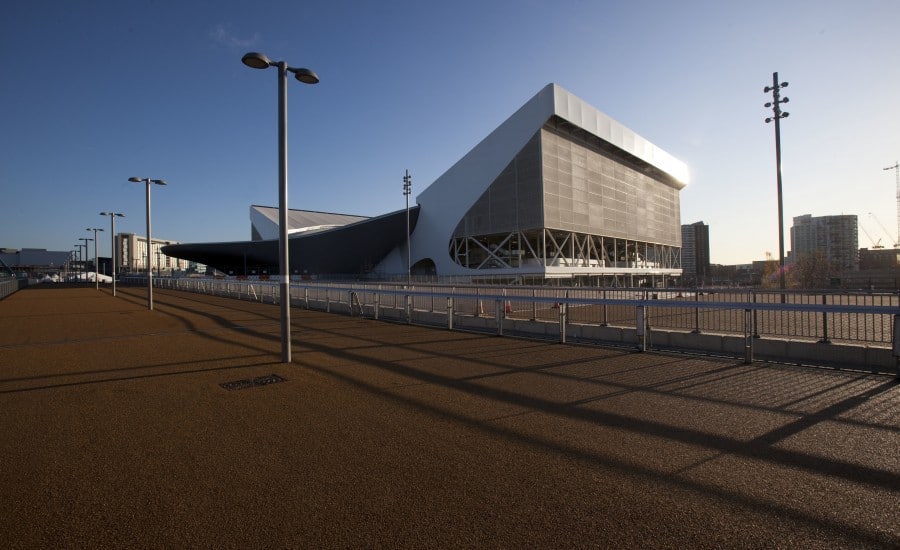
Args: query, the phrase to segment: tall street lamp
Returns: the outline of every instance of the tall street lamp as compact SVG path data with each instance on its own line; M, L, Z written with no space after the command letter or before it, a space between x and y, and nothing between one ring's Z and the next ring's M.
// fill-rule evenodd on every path
M81 256L82 244L78 243L74 245L76 248L74 261L75 259L74 272L75 270L76 280L78 276L79 270L79 265L81 260Z
M148 309L153 311L152 280L151 251L152 244L151 229L151 184L162 185L166 185L165 180L157 179L134 177L130 177L127 181L139 183L142 182L146 183L146 222L147 252L146 256L147 274L147 281L148 285L147 289Z
M293 73L297 80L306 84L315 84L319 82L318 76L310 69L289 67L284 61L274 62L261 53L251 52L242 56L242 61L246 66L256 69L265 69L272 66L277 67L278 87L278 123L279 145L279 255L281 328L282 352L282 362L291 363L290 320L290 280L288 226L287 132L287 72Z
M780 89L788 87L788 82L778 82L778 72L773 72L773 85L764 87L764 93L772 93L773 101L765 103L764 107L773 109L773 116L765 119L766 124L774 121L775 135L777 179L778 218L779 232L779 267L781 295L781 301L785 301L784 291L786 287L783 217L782 184L780 130L780 119L788 117L789 113L781 110L781 104L790 102L788 97L780 98Z
M105 216L109 216L110 220L111 248L111 265L112 287L112 295L116 297L116 278L117 272L115 236L115 217L126 217L123 213L109 212L101 212L100 215Z
M94 253L95 262L94 260L95 274L95 288L99 291L99 272L98 249L97 231L103 232L104 230L100 228L86 228L87 231L94 231Z
M92 241L95 239L87 238L79 238L80 241L84 241L83 248L84 246L83 267L83 271L86 282L87 270L87 261L89 258L88 245L87 243Z

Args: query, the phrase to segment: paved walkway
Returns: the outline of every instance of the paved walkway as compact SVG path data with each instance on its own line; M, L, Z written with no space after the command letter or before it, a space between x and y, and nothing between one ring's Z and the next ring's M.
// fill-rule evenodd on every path
M0 530L6 548L261 547L421 547L782 548L900 547L900 387L893 377L525 341L388 323L293 309L293 365L281 365L277 306L156 290L156 310L146 310L144 289L120 288L116 298L107 291L45 287L21 291L0 302Z

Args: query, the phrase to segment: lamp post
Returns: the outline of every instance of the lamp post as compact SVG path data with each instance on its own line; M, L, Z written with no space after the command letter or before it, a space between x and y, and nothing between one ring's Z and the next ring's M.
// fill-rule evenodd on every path
M266 69L273 66L277 67L278 87L278 124L279 146L279 248L280 294L282 355L282 362L291 363L290 320L290 278L288 226L287 132L287 73L292 72L298 81L307 84L315 84L319 82L317 75L309 69L289 67L284 61L274 62L261 53L249 52L242 57L242 61L246 66L256 69Z
M148 303L148 309L153 311L152 280L151 251L152 244L151 231L151 184L162 185L166 185L165 180L157 179L134 177L130 177L127 181L141 183L142 182L146 183L146 222L147 244L146 264L147 266L147 279L148 287L147 291Z
M404 182L403 189L404 189L403 193L406 199L406 227L407 271L407 286L411 286L411 262L410 239L410 228L409 205L409 197L411 193L411 177L406 169L403 181Z
M76 247L74 261L75 259L74 272L75 270L76 280L78 276L79 271L78 267L80 262L81 252L81 247L84 245L76 243L74 246Z
M781 110L781 104L790 102L788 97L780 98L780 89L788 87L788 82L778 82L778 72L773 72L772 86L764 87L764 93L772 93L773 101L765 103L764 107L773 109L773 116L765 119L766 124L774 121L776 156L777 183L778 218L779 236L779 276L782 304L785 300L784 291L786 287L783 217L782 184L781 157L780 132L780 119L788 117L789 113Z
M95 262L94 260L95 274L95 288L99 291L99 282L98 247L97 232L100 231L101 232L105 230L98 228L86 228L87 231L94 231L94 253Z
M87 243L92 241L95 239L87 238L79 238L78 240L84 241L84 249L83 270L86 282L87 268L87 261L89 258L88 247Z
M123 213L109 212L101 212L100 215L105 216L109 216L110 220L111 248L111 265L112 287L112 295L116 297L116 282L117 268L116 257L115 234L115 217L126 217Z

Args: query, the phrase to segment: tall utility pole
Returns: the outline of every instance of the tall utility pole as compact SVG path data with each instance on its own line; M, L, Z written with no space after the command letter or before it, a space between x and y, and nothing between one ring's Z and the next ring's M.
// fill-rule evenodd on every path
M779 244L779 275L780 287L783 292L786 288L783 216L782 184L780 130L780 119L788 117L790 113L782 111L780 105L789 102L789 97L780 98L780 90L788 86L788 82L778 82L778 72L773 72L773 85L764 87L764 93L772 92L773 102L768 102L763 106L773 109L773 116L765 119L766 124L774 121L775 133L776 155L777 183L778 218ZM782 303L786 299L782 291Z
M894 170L896 177L896 189L897 211L897 218L898 230L897 239L895 242L895 247L900 246L900 162L896 161L894 165L885 168L882 170Z
M406 231L407 273L407 286L411 285L411 262L410 239L410 224L409 201L409 197L411 193L411 177L406 169L403 181L404 182L403 189L404 189L403 193L406 198Z

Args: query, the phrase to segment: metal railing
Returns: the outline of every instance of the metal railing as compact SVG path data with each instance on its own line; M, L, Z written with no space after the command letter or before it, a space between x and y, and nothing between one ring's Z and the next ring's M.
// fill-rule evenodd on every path
M19 281L14 277L0 277L0 299L4 298L19 290Z
M890 347L893 339L893 316L900 314L897 294L875 293L781 292L750 290L718 290L714 291L633 289L450 285L421 285L408 287L399 283L330 282L291 283L291 301L296 306L363 314L378 318L391 318L426 324L435 324L433 314L475 318L559 323L563 311L566 324L606 326L637 329L637 308L641 308L645 322L654 329L702 334L742 335L749 331L756 338L772 338L882 347ZM278 282L184 278L159 278L155 284L161 287L274 303L279 299Z

